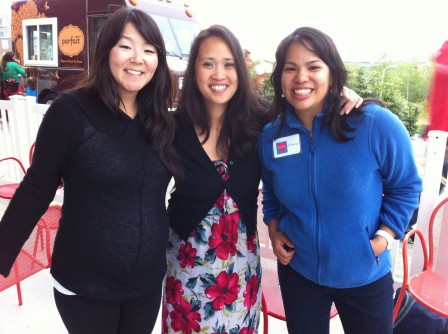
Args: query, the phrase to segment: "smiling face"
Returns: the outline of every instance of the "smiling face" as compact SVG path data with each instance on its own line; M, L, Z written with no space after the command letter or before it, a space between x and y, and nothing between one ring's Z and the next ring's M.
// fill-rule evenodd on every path
M229 101L234 95L238 87L238 78L233 55L229 47L221 38L214 36L206 39L200 47L195 63L195 77L198 88L202 95L209 111L216 109L220 111L224 111Z
M111 50L109 56L109 67L112 75L118 85L119 92L121 99L136 98L138 92L146 85L150 82L157 68L158 62L158 58L156 48L145 40L132 23L126 23L121 37L117 43Z
M322 111L326 97L329 92L331 82L330 69L318 56L307 48L299 43L295 42L289 46L287 51L281 79L282 87L282 91L286 99L293 107L299 119L306 125L314 116Z

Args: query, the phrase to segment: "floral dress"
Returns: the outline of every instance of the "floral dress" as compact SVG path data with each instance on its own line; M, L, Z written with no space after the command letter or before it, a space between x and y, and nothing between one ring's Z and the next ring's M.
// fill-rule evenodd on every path
M162 332L187 334L196 333L236 334L251 334L258 333L261 304L261 281L258 237L256 233L247 239L245 224L241 221L238 207L224 190L220 197L196 229L192 232L187 240L181 240L171 229L167 255L168 267L165 281L162 311ZM225 161L214 161L216 169L225 181L229 176L227 166Z

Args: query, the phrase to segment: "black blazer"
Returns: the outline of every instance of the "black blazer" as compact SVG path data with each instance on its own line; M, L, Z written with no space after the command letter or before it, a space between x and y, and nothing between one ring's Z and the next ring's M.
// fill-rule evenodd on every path
M238 158L229 154L228 163L230 178L224 182L216 170L213 163L203 149L192 124L181 117L181 113L176 112L175 117L177 124L177 128L174 145L180 156L184 171L184 179L181 187L173 192L169 201L168 211L171 228L183 239L187 239L207 214L225 188L238 206L242 220L245 224L247 236L251 236L256 231L257 216L257 200L261 174L261 168L257 151L255 150L246 157Z

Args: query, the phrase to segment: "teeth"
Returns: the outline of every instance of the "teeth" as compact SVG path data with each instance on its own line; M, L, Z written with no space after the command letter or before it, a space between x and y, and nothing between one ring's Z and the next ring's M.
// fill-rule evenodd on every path
M307 95L311 93L311 89L296 89L292 92L294 92L294 94L303 95Z
M140 75L142 72L141 71L131 70L126 70L127 73L134 75Z
M210 86L211 89L217 91L221 91L225 90L226 86L227 85L214 85Z

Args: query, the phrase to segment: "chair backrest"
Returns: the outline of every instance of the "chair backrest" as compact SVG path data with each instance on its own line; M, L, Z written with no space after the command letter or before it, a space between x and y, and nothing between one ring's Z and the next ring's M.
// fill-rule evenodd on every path
M432 214L430 219L428 235L429 247L429 264L430 270L439 274L440 275L448 277L448 198L445 198L437 205Z
M47 267L51 266L52 259L52 255L54 243L57 231L59 227L59 221L62 215L62 210L60 204L52 204L38 222L38 225L42 231L40 236L41 246L45 249L47 257ZM36 240L35 247L38 247L38 240Z
M0 199L5 199L10 200L19 186L19 184L23 177L26 173L25 167L20 160L14 157L8 157L0 159Z
M48 268L51 264L51 257L55 236L61 215L61 206L56 204L55 205L51 205L41 218L36 226L22 247L20 252L15 261L11 274L6 278L0 277L0 291L19 282L43 269Z
M34 141L30 147L29 152L29 165L31 166L34 153L35 143Z
M26 174L26 170L22 162L18 158L12 157L8 157L0 159L0 179L10 182L20 182L25 174Z

